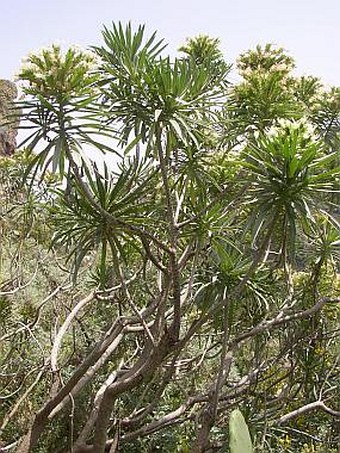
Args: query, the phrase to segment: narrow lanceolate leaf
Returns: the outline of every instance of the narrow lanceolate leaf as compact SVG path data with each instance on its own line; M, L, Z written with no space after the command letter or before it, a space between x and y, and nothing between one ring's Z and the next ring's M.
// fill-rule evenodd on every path
M59 138L56 143L55 147L55 151L53 155L52 164L52 170L54 174L57 170L58 166L60 162L62 150L63 142L61 138Z
M124 155L126 156L132 149L136 147L136 145L140 142L142 138L141 134L138 134L131 142L127 144L126 148L124 150Z

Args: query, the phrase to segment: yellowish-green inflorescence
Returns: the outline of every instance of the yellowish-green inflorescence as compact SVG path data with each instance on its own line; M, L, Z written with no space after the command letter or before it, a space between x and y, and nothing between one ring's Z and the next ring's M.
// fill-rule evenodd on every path
M58 100L67 101L73 96L77 97L87 95L91 95L93 91L93 84L98 78L94 71L96 68L96 60L94 54L82 50L76 47L70 47L67 51L63 52L60 46L53 44L51 47L43 49L38 53L32 53L26 59L17 77L26 83L23 89L26 94L41 96Z

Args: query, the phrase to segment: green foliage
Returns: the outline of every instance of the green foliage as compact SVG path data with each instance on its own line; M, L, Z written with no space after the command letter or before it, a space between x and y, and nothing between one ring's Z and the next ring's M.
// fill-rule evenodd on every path
M87 193L91 195L88 199L84 197L84 188L76 182L73 190L65 198L61 189L56 192L58 196L52 212L55 228L53 244L66 246L69 251L67 261L73 259L75 275L77 274L84 258L94 250L100 250L100 272L104 277L109 248L112 257L119 257L125 261L125 251L128 239L135 231L154 220L148 217L148 212L152 204L152 200L149 195L151 186L155 179L156 171L150 169L148 165L137 157L119 166L119 173L115 175L109 172L108 168L104 164L104 174L99 173L97 166L93 164L92 168L85 167L85 172L87 179ZM138 248L137 243L133 247Z
M217 105L223 95L223 88L222 83L228 71L227 67L216 77L209 68L197 64L192 60L175 59L172 63L169 58L159 57L162 48L162 41L157 41L154 33L147 41L144 37L144 27L139 27L132 37L130 24L124 29L120 25L110 30L104 29L103 35L105 46L93 48L101 60L101 72L104 78L102 83L105 105L109 113L108 120L119 124L120 130L120 143L125 144L129 143L128 150L140 140L147 145L147 153L155 149L155 140L160 140L159 133L160 128L169 135L169 146L174 147L177 142L185 144L193 142L197 145L201 134L200 128L213 113L209 108Z
M315 215L327 206L323 194L333 190L335 180L339 178L340 168L334 165L336 161L336 153L327 154L323 145L317 141L314 131L309 129L307 124L303 122L282 122L280 128L274 128L259 136L245 148L244 153L245 157L244 168L247 169L246 180L252 181L252 186L249 192L250 197L248 202L253 210L253 214L250 218L250 222L253 227L253 241L256 240L262 229L272 228L278 222L282 222L283 226L281 239L283 243L283 252L292 252L296 239L297 221L305 231L310 223L315 224Z
M212 63L212 62L217 63L223 60L223 55L219 48L220 40L217 38L212 38L207 35L200 35L196 37L188 39L185 45L181 46L178 50L186 54L191 58L194 59L197 64Z
M33 171L34 176L39 175L40 179L44 179L45 173L52 168L53 174L58 170L61 179L65 173L65 161L80 155L85 158L82 152L82 144L86 141L104 153L107 146L97 141L99 136L111 137L109 128L102 129L101 120L95 115L98 110L98 90L94 84L99 81L98 73L94 71L96 67L94 55L75 49L69 49L63 54L59 46L54 45L49 49L45 49L39 54L33 54L28 57L27 65L22 68L19 76L26 84L23 91L30 96L28 101L18 102L24 116L30 118L29 124L22 127L30 132L21 145L27 145L31 152L38 145L42 147L40 153L36 154L27 168L26 177Z

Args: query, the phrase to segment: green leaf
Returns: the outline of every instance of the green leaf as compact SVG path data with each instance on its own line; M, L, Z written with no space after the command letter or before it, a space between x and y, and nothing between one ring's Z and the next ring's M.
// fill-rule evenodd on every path
M125 156L140 142L142 138L141 134L138 134L126 147L124 150L124 156Z
M52 171L55 173L58 167L60 161L63 145L63 141L60 137L56 142L55 149L55 151L53 155L52 164Z
M229 433L230 439L229 441L230 453L252 453L253 451L252 443L248 428L248 427L242 414L239 409L234 409L231 414L229 421Z

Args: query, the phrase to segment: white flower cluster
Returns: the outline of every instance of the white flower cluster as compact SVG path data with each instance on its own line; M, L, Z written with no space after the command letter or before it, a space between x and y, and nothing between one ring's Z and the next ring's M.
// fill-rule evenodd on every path
M25 93L33 95L39 94L48 97L62 96L70 98L76 95L83 95L94 89L90 86L97 76L95 70L99 66L94 54L84 50L79 46L72 46L68 48L62 49L60 45L54 44L52 46L38 50L40 51L31 53L23 60L23 64L18 76L19 80L22 81L22 88Z
M95 54L84 49L78 45L71 45L64 52L61 48L61 45L57 44L53 44L50 46L41 48L37 51L32 51L25 57L21 59L21 65L19 70L15 77L18 80L20 80L20 75L24 72L33 70L38 77L46 75L46 69L39 68L39 66L33 62L37 60L46 61L49 59L53 67L58 67L65 58L68 51L72 51L75 57L82 57L82 64L88 71L92 71L98 67L98 59Z
M309 122L307 118L304 117L298 120L286 119L282 119L284 118L278 120L277 125L273 126L266 131L266 136L273 138L280 136L282 132L286 132L296 130L300 131L300 137L306 140L313 141L313 142L317 141L317 135L315 127Z
M271 44L267 44L265 47L257 46L255 50L248 51L240 56L237 61L237 66L242 76L247 79L254 74L271 74L275 73L279 74L284 78L289 74L294 67L294 61L290 56L286 54L283 48L277 48Z

